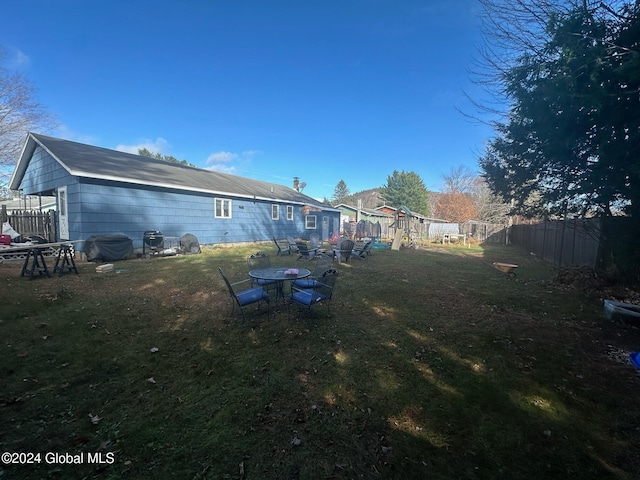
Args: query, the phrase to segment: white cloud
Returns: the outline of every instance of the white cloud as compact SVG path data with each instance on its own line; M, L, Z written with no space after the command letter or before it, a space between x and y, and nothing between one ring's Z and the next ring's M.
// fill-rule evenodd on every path
M142 139L139 144L133 145L128 145L120 144L115 147L115 150L121 151L127 153L138 154L139 150L146 149L152 153L156 154L158 153L164 155L170 146L168 142L164 139L159 137L154 141L147 139Z
M231 152L220 151L220 152L213 153L207 158L206 163L207 165L206 169L214 171L223 173L236 174L237 170L235 166L228 164L231 162L238 159L240 157L236 154Z
M242 152L242 156L248 159L250 159L262 153L260 150L248 150Z
M50 132L45 133L47 134L59 138L72 141L90 145L99 145L100 143L99 137L95 136L95 135L79 133L71 129L68 125L64 124L59 124Z
M238 175L240 171L246 173L252 163L253 158L262 153L260 150L247 150L240 153L241 154L225 151L221 151L210 154L206 161L207 166L206 169L219 172Z
M230 161L238 159L238 155L234 153L222 151L220 152L213 153L207 158L206 165L214 165L224 163L229 163Z

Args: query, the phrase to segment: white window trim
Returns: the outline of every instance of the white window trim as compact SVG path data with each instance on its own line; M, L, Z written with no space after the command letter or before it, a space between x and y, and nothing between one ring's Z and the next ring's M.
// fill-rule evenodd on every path
M287 205L286 208L286 218L288 221L292 221L294 217L294 207L291 205Z
M223 198L215 198L214 201L214 218L227 219L233 218L232 217L232 201L231 199ZM224 203L228 204L228 211L229 215L228 216L222 215L218 215L217 210L217 206L218 202L221 202L221 212L224 212Z
M271 216L272 220L279 220L279 205L277 204L272 204L271 209Z
M315 215L306 215L305 218L305 229L316 229L317 227L317 216ZM313 226L309 226L309 219L313 217L314 219L314 224Z

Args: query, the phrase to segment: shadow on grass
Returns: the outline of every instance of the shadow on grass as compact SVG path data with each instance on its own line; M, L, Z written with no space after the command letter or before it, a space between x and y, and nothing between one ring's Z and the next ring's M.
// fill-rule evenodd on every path
M217 269L220 264L231 278L246 275L246 256L257 248L212 249L201 255L120 262L114 274L95 274L93 265L81 265L81 274L29 281L19 278L19 269L0 265L0 274L12 293L1 292L5 358L2 380L6 388L0 409L5 451L114 452L114 465L5 466L7 477L39 478L56 468L58 478L172 477L177 478L530 478L534 475L555 478L632 478L639 473L637 417L630 394L637 389L637 376L625 366L594 359L616 341L621 348L639 336L605 337L598 303L575 292L558 290L550 281L553 270L534 258L510 248L439 248L375 252L369 259L342 265L329 318L323 308L295 321L282 307L274 320L260 312L250 311L246 322L231 314L231 304ZM519 263L517 277L509 277L491 267L492 261ZM300 266L303 261L272 255L273 265Z

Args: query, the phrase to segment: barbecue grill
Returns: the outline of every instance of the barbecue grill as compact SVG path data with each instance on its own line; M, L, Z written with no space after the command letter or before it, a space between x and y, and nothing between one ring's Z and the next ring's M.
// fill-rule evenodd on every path
M162 232L155 230L144 231L143 238L143 255L147 255L147 249L151 253L157 253L162 250L164 242L164 236Z

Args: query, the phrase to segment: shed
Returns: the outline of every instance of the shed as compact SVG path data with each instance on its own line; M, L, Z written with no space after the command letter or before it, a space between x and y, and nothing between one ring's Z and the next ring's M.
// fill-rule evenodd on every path
M202 244L235 243L265 241L275 238L307 236L315 232L324 240L339 231L340 211L286 186L188 166L177 163L122 152L29 132L10 182L10 188L26 195L55 195L57 200L58 240L83 240L93 235L122 234L131 237L135 248L142 248L144 231L157 230L168 236L179 237L187 233L195 235Z

